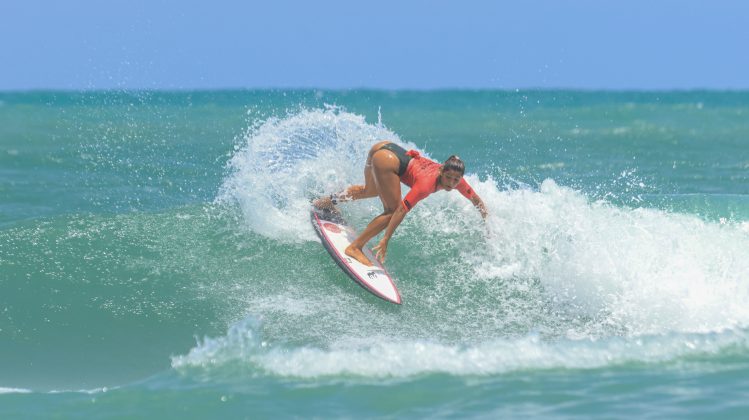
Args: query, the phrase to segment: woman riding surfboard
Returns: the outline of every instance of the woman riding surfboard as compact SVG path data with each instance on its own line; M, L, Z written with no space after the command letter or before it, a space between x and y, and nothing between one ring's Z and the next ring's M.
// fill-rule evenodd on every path
M352 185L340 193L317 199L312 204L319 208L332 208L336 203L379 196L383 204L383 212L372 220L361 234L346 248L345 253L365 265L372 266L372 262L361 252L364 245L384 229L385 235L374 248L376 258L384 263L387 252L388 243L394 232L409 211L421 200L433 193L441 190L450 191L455 189L471 201L485 219L488 213L482 200L464 178L465 166L461 159L454 155L441 164L421 156L418 151L412 150L407 151L400 146L389 141L382 141L377 143L370 149L364 170L365 185ZM401 182L412 188L406 196L401 200Z

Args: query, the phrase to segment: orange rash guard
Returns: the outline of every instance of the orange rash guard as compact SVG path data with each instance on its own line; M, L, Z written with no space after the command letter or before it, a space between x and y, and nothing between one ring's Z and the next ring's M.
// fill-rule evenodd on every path
M438 178L440 174L440 169L442 165L427 158L421 157L418 151L410 150L406 154L412 158L405 172L400 178L402 182L411 188L409 192L402 201L405 210L409 211L420 201L436 191L443 189L438 184ZM462 195L470 200L475 196L475 192L463 177L456 188Z

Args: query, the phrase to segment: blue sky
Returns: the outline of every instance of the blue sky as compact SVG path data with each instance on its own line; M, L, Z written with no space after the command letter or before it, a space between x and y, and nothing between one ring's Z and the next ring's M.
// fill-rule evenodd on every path
M749 1L639 0L617 1L595 0L463 1L302 1L274 0L261 1L71 0L5 0L0 3L0 90L52 89L203 89L226 88L347 88L418 89L452 88L713 89L749 89Z

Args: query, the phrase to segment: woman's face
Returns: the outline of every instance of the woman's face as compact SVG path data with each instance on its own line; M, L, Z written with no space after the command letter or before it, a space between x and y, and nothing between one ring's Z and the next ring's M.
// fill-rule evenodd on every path
M443 171L442 170L440 177L440 184L446 191L450 191L456 187L460 182L463 176L460 172L452 170Z

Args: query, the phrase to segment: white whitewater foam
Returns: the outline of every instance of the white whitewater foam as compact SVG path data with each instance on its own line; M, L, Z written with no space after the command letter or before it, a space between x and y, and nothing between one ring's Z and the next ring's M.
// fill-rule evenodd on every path
M52 394L73 393L92 394L105 393L111 390L118 389L120 387L101 387L101 388L74 390L57 390L45 391L45 393ZM8 394L19 393L24 394L36 392L29 389L20 388L0 387L0 394Z
M657 363L690 356L710 355L738 347L746 348L749 342L746 332L742 330L733 330L720 333L643 336L636 339L617 337L602 339L578 339L544 340L534 334L518 338L497 339L471 345L452 345L420 341L390 341L382 337L335 343L328 349L310 347L288 348L275 348L259 338L257 321L249 318L232 326L226 336L214 339L206 338L186 355L172 358L172 366L177 369L192 367L208 368L233 363L243 363L273 375L310 378L328 376L350 375L370 377L402 377L432 373L447 373L457 375L488 375L521 370L554 369L559 368L592 369L632 362L645 363Z
M23 393L30 393L33 391L26 389L18 388L0 387L0 394L4 394Z
M491 229L496 234L483 253L475 253L475 275L486 278L538 278L548 294L566 310L593 317L605 314L609 322L624 326L631 334L652 334L672 332L709 332L749 325L749 257L749 238L737 224L707 222L691 215L669 213L660 210L619 208L604 202L591 202L581 193L546 180L538 191L526 190L500 191L492 185L479 185L475 188L487 201L491 214Z

